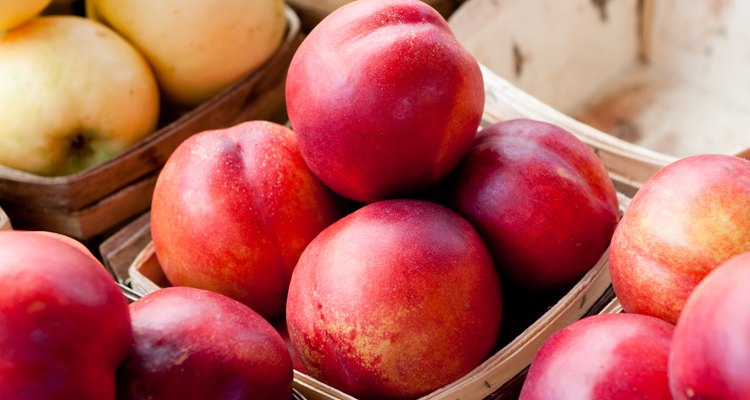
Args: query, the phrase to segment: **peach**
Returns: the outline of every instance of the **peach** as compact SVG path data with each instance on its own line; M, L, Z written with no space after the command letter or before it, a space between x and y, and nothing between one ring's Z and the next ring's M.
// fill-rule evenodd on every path
M457 41L445 20L427 4L416 0L361 0L342 6L317 25L299 47L289 67L286 85L287 108L290 121L299 140L301 152L311 169L323 182L341 195L360 202L370 202L414 193L439 181L459 162L470 146L480 122L484 104L483 80L477 61Z

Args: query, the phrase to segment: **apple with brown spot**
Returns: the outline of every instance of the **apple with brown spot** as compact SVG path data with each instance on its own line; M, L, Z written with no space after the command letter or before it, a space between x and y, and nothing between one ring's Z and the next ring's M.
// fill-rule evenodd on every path
M292 277L287 305L287 323L291 340L311 375L358 398L414 398L426 394L463 376L487 358L496 345L501 319L501 294L499 278L484 243L468 222L443 206L421 200L385 200L367 205L343 218L321 232L304 251Z
M286 84L287 111L305 160L324 183L343 196L361 202L369 202L411 194L435 184L452 170L469 148L480 122L484 104L484 91L482 74L474 57L461 46L440 14L424 2L416 0L361 0L344 5L329 15L310 32L295 54L289 68Z
M750 161L727 155L700 155L681 159L666 166L651 177L635 195L613 236L609 259L613 287L625 311L656 316L672 323L676 321L686 300L695 286L713 269L733 256L750 250Z

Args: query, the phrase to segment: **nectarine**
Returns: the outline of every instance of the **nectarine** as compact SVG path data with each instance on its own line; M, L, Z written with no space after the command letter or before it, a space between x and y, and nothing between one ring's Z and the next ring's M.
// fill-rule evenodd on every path
M669 370L670 384L674 399L710 399L737 400L750 398L750 296L750 253L743 253L719 265L698 284L690 295L678 319L669 360Z
M291 340L311 375L357 397L382 399L419 397L461 377L482 362L495 348L501 320L501 296L498 275L484 244L469 223L447 208L426 201L414 200L386 200L367 205L333 224L318 235L304 251L293 274L287 305L287 322Z
M541 347L533 360L520 395L520 400L624 400L659 399L670 400L667 366L674 326L658 318L642 315L621 313L598 315L582 319L556 332Z
M468 149L479 125L484 105L483 79L477 61L457 42L444 18L428 5L418 0L361 0L342 6L317 25L299 47L289 67L286 85L287 107L290 121L298 137L302 154L312 170L324 183L343 196L362 202L370 202L413 193L439 182L460 160Z
M448 199L447 204L473 224L484 238L500 271L504 282L523 289L539 292L559 289L576 281L598 261L608 246L619 216L618 203L614 186L603 164L590 149L570 133L554 125L539 121L519 119L495 124L484 129L478 135L471 149L444 189Z
M293 268L306 245L324 228L338 218L338 198L313 175L301 157L294 134L284 126L264 121L251 121L220 130L206 131L188 138L171 155L156 182L151 210L152 233L156 254L167 278L173 285L194 287L219 292L242 302L268 319L283 314L287 291Z
M134 337L133 348L122 368L119 383L119 398L172 400L195 399L290 399L292 391L292 362L284 342L271 324L247 306L218 293L187 287L172 287L153 292L130 305Z
M101 264L81 245L62 235L51 233L11 231L1 231L0 236L0 355L0 398L46 400L67 399L98 400L115 398L116 370L125 357L132 338L127 302L112 278Z
M614 289L625 311L657 316L672 323L676 321L689 294L708 272L731 257L750 250L750 161L727 155L700 155L681 159L663 168L650 178L635 195L613 236L609 260Z

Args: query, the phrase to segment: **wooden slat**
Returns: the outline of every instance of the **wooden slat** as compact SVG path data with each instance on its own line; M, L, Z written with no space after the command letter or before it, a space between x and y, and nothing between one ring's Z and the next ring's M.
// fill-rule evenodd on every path
M323 19L332 12L343 5L353 0L288 0L287 3L296 11L300 18L302 23L303 28L307 33ZM426 3L430 5L438 11L444 18L448 18L455 9L461 4L463 0L422 0Z
M750 140L742 133L750 122L749 75L745 73L750 30L743 17L750 14L750 3L734 0L686 4L677 0L625 0L616 2L577 0L554 2L527 0L468 0L448 20L459 40L483 65L487 94L486 124L514 118L538 119L556 124L572 132L596 151L620 189L632 194L658 170L679 158L704 153L735 154L745 158L750 152Z
M571 132L592 148L603 162L614 180L635 188L640 188L645 181L662 167L676 160L676 157L656 152L611 136L554 109L482 66L486 95L486 100L484 117L485 123L493 123L516 118L526 118L544 121L555 124Z
M99 251L105 265L111 272L118 282L125 284L129 282L129 276L128 269L142 249L151 241L150 222L150 212L146 212L135 219L126 225L120 230L102 242L99 247Z
M4 210L0 209L0 230L8 230L12 229L11 223L10 220Z

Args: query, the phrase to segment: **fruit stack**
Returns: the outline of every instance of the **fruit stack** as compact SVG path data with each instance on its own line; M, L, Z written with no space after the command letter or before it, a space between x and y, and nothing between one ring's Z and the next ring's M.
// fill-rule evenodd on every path
M593 283L606 268L602 261L620 212L614 187L599 159L573 135L553 125L529 120L508 121L478 130L485 101L483 78L477 62L456 42L443 18L432 8L417 0L364 1L339 8L316 27L295 53L286 81L287 107L292 129L266 121L249 121L227 129L207 131L189 138L172 154L157 180L150 217L153 245L138 258L141 265L158 263L169 285L216 291L243 303L287 331L299 380L314 376L317 387L332 393L338 390L363 398L411 398L427 395L468 375L479 365L511 355L511 349L497 356L521 331L564 296L552 323L565 324L585 313L607 286L590 298L568 293L580 281ZM460 388L462 396L475 398L498 391L507 380L483 378ZM546 326L535 325L536 333L524 338L530 349ZM525 368L522 360L514 368Z
M309 393L320 397L396 399L426 397L476 399L501 392L510 378L501 361L513 358L523 370L530 352L536 356L520 394L525 399L604 398L747 398L747 335L741 283L748 272L747 208L750 162L734 157L707 155L683 159L663 169L637 193L620 221L622 205L601 160L575 136L554 124L526 119L509 120L480 127L485 98L483 75L475 59L456 40L442 16L418 0L358 0L328 15L296 50L285 79L286 105L291 127L254 119L222 129L203 130L179 144L156 179L150 216L153 258L165 280L159 288L128 305L98 261L73 239L52 233L26 232L0 233L0 302L1 347L7 350L0 378L0 398L179 398L291 398L293 377L308 384ZM585 318L571 324L594 306L581 286L609 277L626 312Z
M205 129L225 127L249 118L284 120L283 79L291 57L301 39L298 19L280 0L226 2L218 13L212 12L210 2L166 2L86 1L86 14L55 15L49 0L23 2L3 1L0 8L0 78L0 202L19 228L52 230L84 240L97 236L148 208L157 172L173 149L188 136Z

